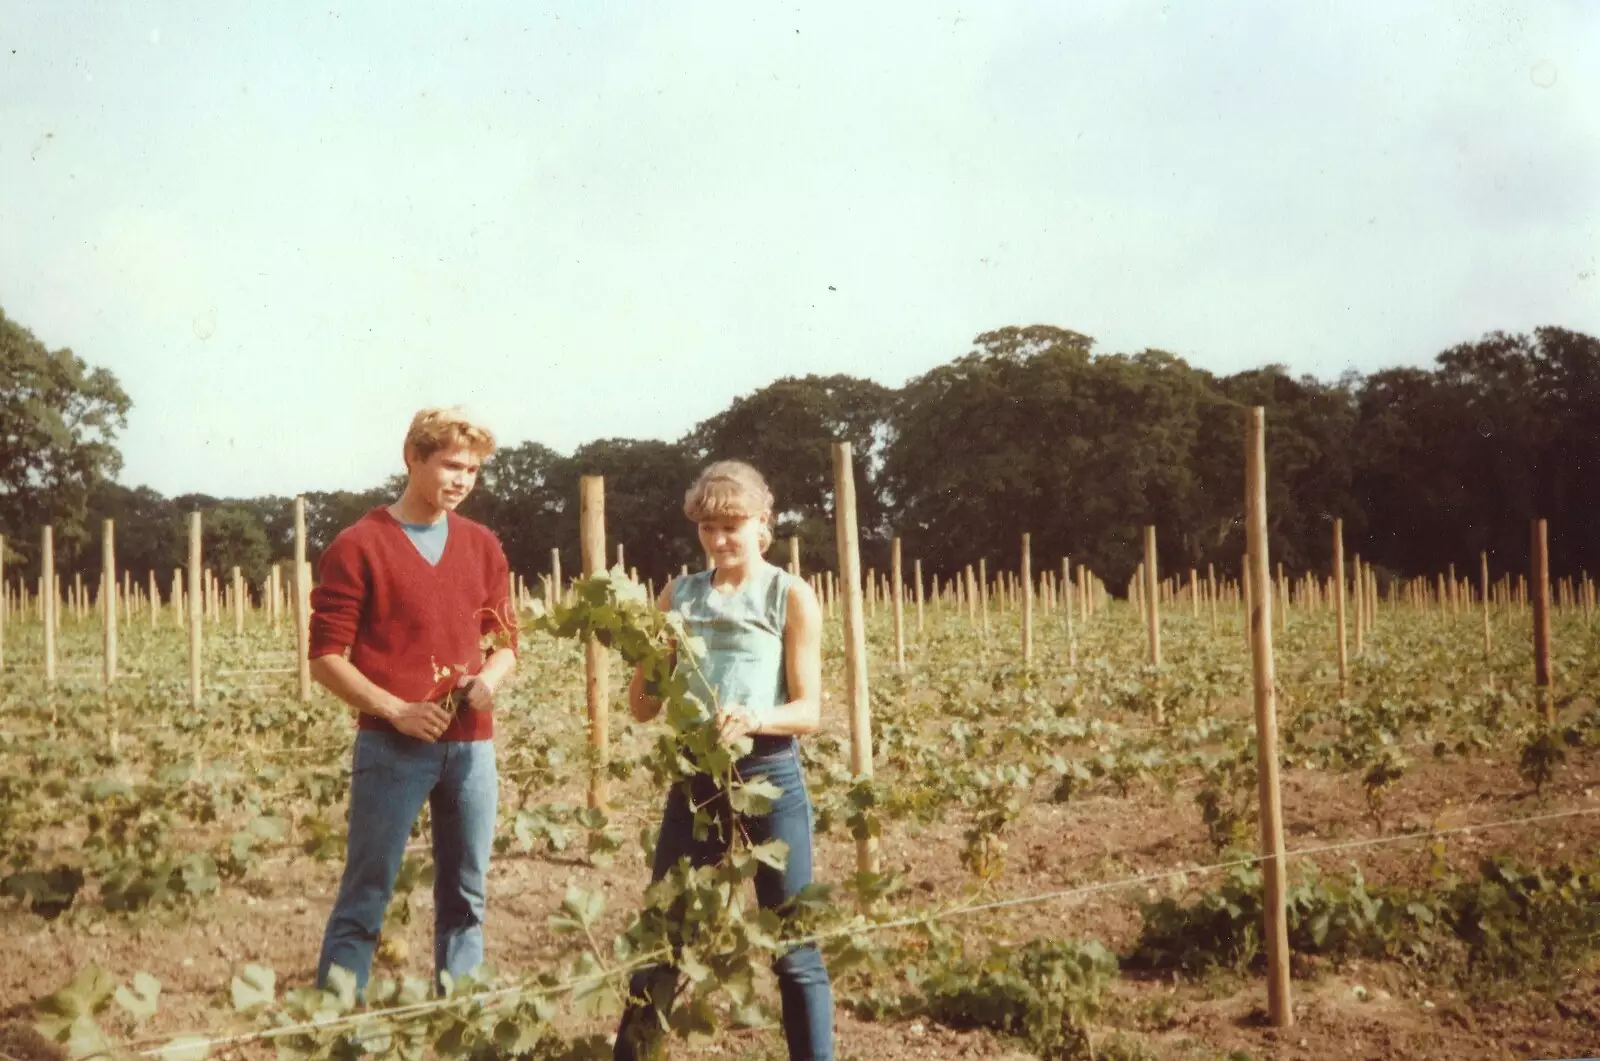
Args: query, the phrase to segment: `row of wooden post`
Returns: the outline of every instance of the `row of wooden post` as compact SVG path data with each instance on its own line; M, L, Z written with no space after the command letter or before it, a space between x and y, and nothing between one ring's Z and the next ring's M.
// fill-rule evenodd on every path
M207 591L202 561L203 515L198 511L191 513L188 526L187 592L174 575L172 601L175 610L186 603L189 641L189 698L192 706L199 707L203 699L202 663ZM108 689L118 676L118 609L114 521L105 519L102 528L102 567L99 611L103 629L102 648L102 678ZM294 603L297 637L298 676L297 693L302 701L310 700L311 686L307 653L310 612L309 595L310 576L305 561L305 525L303 497L294 500L295 540L295 582ZM57 592L42 592L39 604L43 629L43 673L48 686L57 680L56 636L59 626ZM41 533L41 588L56 585L53 527L46 526ZM233 596L236 630L243 630L244 585L238 567L233 568ZM153 571L150 575L150 604L153 625L160 608ZM0 608L0 671L4 668L4 608ZM269 598L276 613L277 569L275 565ZM4 585L4 539L0 537L0 586Z

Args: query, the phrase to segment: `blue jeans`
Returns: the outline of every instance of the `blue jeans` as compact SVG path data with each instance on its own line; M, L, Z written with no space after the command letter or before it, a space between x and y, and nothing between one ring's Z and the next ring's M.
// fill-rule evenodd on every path
M482 965L486 871L494 834L498 788L493 741L425 743L391 731L359 730L353 759L346 863L337 898L326 927L317 968L317 985L325 987L330 966L338 965L354 973L363 991L368 981L373 954L411 829L426 799L431 806L435 910L435 972L460 976Z
M804 783L796 747L791 740L785 751L749 756L736 764L742 778L763 777L783 789L768 815L738 817L755 845L779 838L788 844L787 866L782 872L763 864L757 870L755 880L758 902L763 909L778 909L812 881L812 809ZM791 1061L833 1061L833 1011L830 981L818 948L810 943L780 956L774 963L782 1004L782 1022ZM677 970L665 964L636 972L630 983L630 1000L619 1027L614 1054L615 1061L634 1061L653 1056L661 1033L649 998L671 999L679 981ZM684 857L697 867L717 863L727 850L727 831L713 828L704 840L693 839L693 817L683 785L675 785L668 795L654 858L652 882L659 880ZM696 804L708 804L716 792L710 778L700 774L689 784ZM707 807L716 818L730 816L724 800Z

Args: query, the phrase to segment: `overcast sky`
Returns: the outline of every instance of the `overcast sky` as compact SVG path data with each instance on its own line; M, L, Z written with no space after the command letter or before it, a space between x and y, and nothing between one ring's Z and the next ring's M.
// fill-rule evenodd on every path
M1552 323L1600 334L1600 4L1592 1L1331 0L1182 3L1069 2L404 4L74 3L0 0L0 307L46 342L113 370L135 403L122 443L125 484L233 496L371 486L396 469L403 426L420 405L465 403L510 443L534 438L565 452L594 437L672 437L781 374L848 372L894 385L965 352L980 331L1049 322L1093 335L1101 352L1163 347L1218 373L1275 361L1322 376L1426 361L1455 342Z

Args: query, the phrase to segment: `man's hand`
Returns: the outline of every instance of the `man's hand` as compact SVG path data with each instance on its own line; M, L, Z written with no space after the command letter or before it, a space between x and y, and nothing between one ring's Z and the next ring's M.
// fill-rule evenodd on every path
M457 690L465 690L465 706L472 710L488 712L492 710L494 705L494 688L488 682L477 675L463 675L457 681Z
M430 743L435 742L450 724L452 718L441 704L425 701L407 703L396 713L389 720L396 730L410 737Z

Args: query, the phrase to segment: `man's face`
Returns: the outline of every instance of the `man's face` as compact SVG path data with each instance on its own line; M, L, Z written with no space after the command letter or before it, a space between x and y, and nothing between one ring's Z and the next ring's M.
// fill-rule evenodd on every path
M441 510L454 511L473 489L482 461L475 452L463 446L441 448L425 460L408 457L409 490L418 498Z

